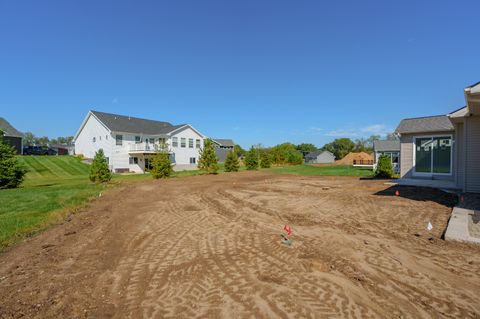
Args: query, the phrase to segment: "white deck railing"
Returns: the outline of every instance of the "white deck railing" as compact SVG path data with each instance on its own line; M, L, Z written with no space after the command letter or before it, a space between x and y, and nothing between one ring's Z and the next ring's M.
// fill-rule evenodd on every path
M147 143L143 142L141 143L130 143L128 147L130 152L154 152L162 150L164 148L157 143Z

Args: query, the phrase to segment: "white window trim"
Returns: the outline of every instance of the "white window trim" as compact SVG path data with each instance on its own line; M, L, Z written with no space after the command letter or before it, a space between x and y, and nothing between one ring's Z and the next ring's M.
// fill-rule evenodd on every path
M421 177L444 176L453 176L453 161L454 145L454 141L453 134L434 134L432 135L425 135L413 136L413 142L412 140L413 149L412 147L413 152L412 156L413 160L412 167L413 169L412 176L417 177ZM435 137L450 137L451 141L450 165L450 173L439 173L429 172L431 173L423 172L416 172L416 138L433 138ZM433 171L433 156L431 155L431 168ZM433 155L433 150L432 151L432 155Z

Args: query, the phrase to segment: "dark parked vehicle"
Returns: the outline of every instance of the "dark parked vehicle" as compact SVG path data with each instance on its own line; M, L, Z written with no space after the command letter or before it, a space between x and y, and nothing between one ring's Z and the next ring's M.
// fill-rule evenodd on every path
M24 147L23 152L24 155L56 155L57 153L56 151L46 146L26 146L28 147Z

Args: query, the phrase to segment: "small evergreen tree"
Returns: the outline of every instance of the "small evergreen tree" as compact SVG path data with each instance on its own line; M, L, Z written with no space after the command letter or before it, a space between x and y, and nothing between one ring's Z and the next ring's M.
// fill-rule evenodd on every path
M260 167L263 168L269 168L271 167L271 163L272 161L270 153L266 150L262 150L260 154Z
M107 182L111 180L112 175L109 169L106 159L104 155L103 149L99 149L94 158L90 169L90 173L89 178L92 182L98 183Z
M389 156L387 155L381 155L378 160L377 167L375 172L375 176L381 178L393 178L394 174L394 172L391 164L391 160Z
M248 152L246 154L244 160L245 165L248 171L249 170L254 170L258 169L259 163L259 159L258 150L256 149L252 146Z
M225 171L228 172L236 172L239 170L240 162L239 164L239 159L235 150L232 150L228 152L227 155L225 162Z
M168 152L167 153L166 149L163 149L159 151L152 157L151 162L152 167L150 171L152 175L152 177L156 179L161 178L168 178L173 172L173 170Z
M27 171L25 167L21 164L16 156L16 152L15 148L4 143L3 138L4 133L0 129L0 189L15 188L19 186L23 181L25 175Z
M198 168L208 173L209 174L216 174L219 168L218 165L218 158L216 154L213 142L210 138L209 138L204 141L204 147L200 152L200 156L198 164Z

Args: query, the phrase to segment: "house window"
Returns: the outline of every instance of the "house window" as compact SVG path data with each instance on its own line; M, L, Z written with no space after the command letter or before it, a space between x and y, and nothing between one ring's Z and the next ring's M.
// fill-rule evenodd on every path
M154 144L154 138L149 138L149 143Z
M141 137L139 136L135 136L135 143L137 144L141 143Z
M194 146L194 140L191 138L189 138L188 145L189 143L189 148L193 148Z
M99 138L100 142L102 138L101 137L100 135Z
M123 143L123 136L121 135L116 135L116 145L120 145L120 147Z
M186 138L181 138L181 147L184 148L186 147Z
M451 168L452 142L452 136L442 136L438 137L423 137L415 138L415 173L440 174L451 174Z
M96 141L96 137L93 137L93 143L97 142Z
M190 164L195 164L196 162L196 158L195 157L191 157L190 160Z
M197 149L201 148L201 143L200 139L196 139L196 147Z
M106 134L105 139L108 140L108 135L107 136Z
M166 140L164 139L166 138L159 138L158 141L160 145L165 145Z
M105 157L107 165L108 163L109 165L109 157Z
M178 147L178 139L177 137L173 137L172 140L172 147Z
M134 164L138 164L138 158L136 157L129 157L129 164L133 165Z

